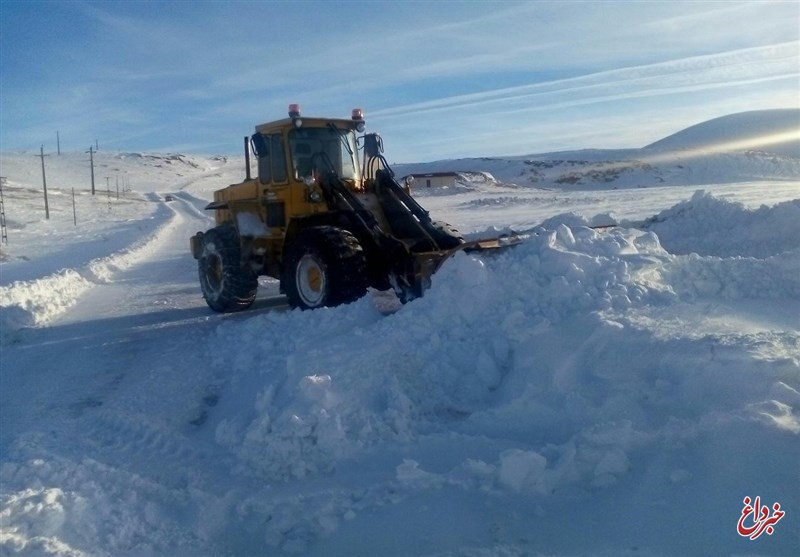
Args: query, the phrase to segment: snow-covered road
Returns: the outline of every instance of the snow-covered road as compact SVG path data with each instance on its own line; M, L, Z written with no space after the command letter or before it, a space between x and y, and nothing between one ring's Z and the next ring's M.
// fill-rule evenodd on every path
M158 378L170 355L184 351L188 358L199 351L189 343L183 346L178 330L202 327L207 313L198 303L193 261L187 250L187 236L208 223L190 209L189 202L181 200L164 207L164 223L134 254L108 258L103 279L94 278L75 301L73 308L52 320L50 328L25 330L26 342L20 345L10 345L4 349L4 373L2 446L19 433L14 421L26 419L31 423L40 423L43 417L80 415L86 408L98 408L107 402L112 390L129 375ZM53 400L62 400L62 409L50 408ZM176 327L171 335L163 335L164 327ZM112 370L127 370L122 375ZM180 344L179 352L172 351Z
M18 493L3 507L3 547L24 549L31 554L52 552L83 556L80 547L95 547L86 554L139 554L145 547L153 547L156 554L185 543L183 530L200 517L176 518L192 511L194 497L204 497L199 488L186 489L209 478L227 477L225 463L201 429L219 394L207 362L210 351L224 355L238 350L236 345L209 347L211 333L224 317L210 312L198 292L195 263L188 251L188 236L208 226L208 216L198 211L192 197L180 194L173 202L158 209L165 212L162 224L138 249L110 257L102 280L93 280L68 311L53 319L48 327L23 330L19 339L3 347L2 386L0 393L0 452L4 459L2 486ZM202 554L197 536L182 555ZM66 537L56 531L71 531Z

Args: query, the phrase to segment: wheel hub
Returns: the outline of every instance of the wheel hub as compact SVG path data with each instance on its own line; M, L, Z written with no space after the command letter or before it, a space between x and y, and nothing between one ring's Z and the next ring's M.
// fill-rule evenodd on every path
M326 283L324 268L314 255L310 254L306 254L300 260L297 265L296 278L297 290L304 303L309 307L316 307L322 305L324 300Z

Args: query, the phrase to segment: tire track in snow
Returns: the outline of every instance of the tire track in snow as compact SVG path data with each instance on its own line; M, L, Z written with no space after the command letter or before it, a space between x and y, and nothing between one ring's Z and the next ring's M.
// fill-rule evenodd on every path
M4 353L4 386L11 389L3 399L3 464L0 468L0 512L4 513L0 549L36 553L51 544L60 544L65 554L118 555L132 551L151 554L198 555L208 546L203 538L209 526L194 513L212 513L228 474L226 455L209 442L208 428L197 422L213 381L197 346L216 321L207 319L210 313L202 303L194 274L187 274L191 261L184 237L200 216L189 200L163 204L164 220L154 232L130 250L93 261L93 269L85 268L91 288L74 294L78 308L55 318ZM187 295L190 286L198 292Z

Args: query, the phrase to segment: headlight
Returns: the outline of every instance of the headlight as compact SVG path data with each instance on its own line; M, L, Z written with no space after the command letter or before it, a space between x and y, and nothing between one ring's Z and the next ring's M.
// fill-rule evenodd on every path
M300 117L301 115L300 109L300 105L296 103L289 104L288 112L289 116L292 120L293 124L296 128L300 128L302 125L302 121Z
M320 202L322 198L321 197L320 192L319 192L315 190L309 193L309 197L310 201L315 202L315 203Z
M359 133L363 133L365 129L364 114L361 108L354 108L351 114L352 120L356 121L356 129Z

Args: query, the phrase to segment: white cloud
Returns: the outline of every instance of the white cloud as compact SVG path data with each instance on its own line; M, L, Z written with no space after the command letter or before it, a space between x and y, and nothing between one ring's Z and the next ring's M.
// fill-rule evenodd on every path
M544 108L561 107L643 96L655 96L687 91L777 80L797 78L800 73L799 41L705 56L700 56L641 66L622 68L576 77L470 94L459 95L380 110L372 114L383 118L402 117L415 114L459 110L489 105L495 107L492 111L509 111L508 107L537 102L535 106Z
M781 103L800 91L800 4L792 2L667 2L386 3L379 11L371 3L255 3L242 10L223 4L75 4L75 9L92 23L82 36L65 34L64 48L76 65L4 76L3 108L2 144L38 145L43 130L72 127L72 135L104 136L173 145L220 144L219 134L283 116L288 102L300 102L309 114L344 114L355 105L366 109L370 122L399 135L398 146L411 156L422 142L419 121L441 128L425 156L466 147L461 138L476 128L508 130L503 135L482 135L484 143L475 145L495 154L519 145L544 125L554 146L606 138L572 126L571 121L603 121L634 141L636 123L647 113L669 114L670 121L719 116L718 109L742 107L745 99L762 106L770 97ZM239 138L232 137L229 144L236 149ZM166 138L152 131L161 126Z

